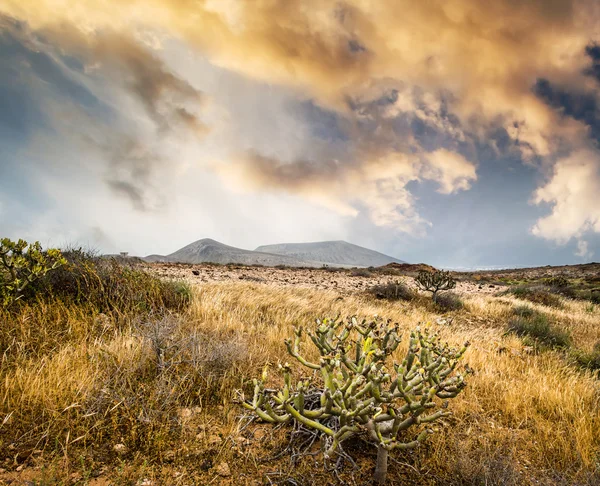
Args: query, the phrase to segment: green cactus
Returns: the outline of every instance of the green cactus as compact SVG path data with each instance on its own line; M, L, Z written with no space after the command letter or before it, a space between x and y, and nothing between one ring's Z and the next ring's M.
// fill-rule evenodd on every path
M21 298L26 287L52 270L67 263L59 249L50 249L43 251L39 242L29 244L20 238L16 243L7 238L1 238L0 243L0 305L7 307Z
M433 301L436 302L437 295L439 291L450 290L456 287L456 283L449 271L436 271L432 272L428 271L420 271L415 280L416 283L420 290L431 292Z
M458 350L442 343L437 335L417 327L410 335L409 349L401 363L386 363L401 342L397 325L380 319L358 322L355 317L345 321L338 319L317 321L316 329L307 333L320 355L319 361L312 362L302 356L300 349L303 335L302 327L295 329L295 339L285 341L288 353L305 367L314 370L311 377L293 383L290 364L279 365L284 378L283 388L279 390L265 388L266 367L262 379L254 379L253 399L243 402L243 406L254 412L264 421L277 424L295 421L320 432L327 440L326 457L330 457L343 441L358 434L363 434L378 446L378 456L374 479L377 484L385 484L388 452L395 449L407 449L417 447L433 431L426 426L448 415L446 400L457 396L465 386L463 375L454 371L468 344ZM415 425L419 429L409 441L405 439L407 430Z

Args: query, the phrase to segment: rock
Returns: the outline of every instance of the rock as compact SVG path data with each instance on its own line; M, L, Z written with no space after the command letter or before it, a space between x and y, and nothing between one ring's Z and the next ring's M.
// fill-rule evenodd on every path
M229 465L225 462L221 462L220 464L216 466L215 470L216 474L217 474L222 477L230 477L231 475L231 471Z
M217 435L211 435L208 440L208 444L211 446L215 446L220 445L223 441L221 437Z
M121 443L120 443L113 445L113 449L117 454L122 455L126 454L128 452L128 448L125 444Z
M17 472L21 472L24 468L24 465L19 465L16 469Z

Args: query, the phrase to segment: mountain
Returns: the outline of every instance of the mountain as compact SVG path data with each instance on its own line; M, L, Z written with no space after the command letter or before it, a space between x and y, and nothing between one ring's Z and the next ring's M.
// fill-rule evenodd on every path
M144 258L145 261L152 262L165 262L198 263L209 262L223 264L231 263L249 265L254 265L275 266L279 265L316 267L321 265L314 262L301 261L301 260L293 257L265 252L260 252L242 249L226 245L214 240L206 238L192 243L180 249L175 252L165 256L152 254Z
M406 263L400 260L382 253L343 241L330 241L306 243L289 243L259 246L255 251L281 255L301 260L336 266L376 267L392 263Z

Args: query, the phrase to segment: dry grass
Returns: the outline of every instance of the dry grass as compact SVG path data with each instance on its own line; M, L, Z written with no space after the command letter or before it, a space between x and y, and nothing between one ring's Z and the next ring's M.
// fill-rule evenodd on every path
M0 418L8 417L0 429L1 468L14 469L21 463L34 470L44 464L44 471L58 481L76 474L84 479L99 475L117 484L132 484L147 477L163 484L266 484L270 481L279 484L329 484L341 479L351 484L366 484L372 473L374 450L359 442L346 446L357 467L345 464L337 475L325 470L320 455L300 457L291 468L288 452L270 460L287 446L291 431L239 420L244 412L234 401L236 389L247 389L248 380L260 374L266 362L274 366L289 359L282 344L296 325L310 325L314 318L335 315L383 316L398 322L406 332L419 323L430 323L451 343L472 342L464 359L476 373L468 379L469 387L450 404L455 416L418 451L395 454L390 467L390 484L598 484L600 480L600 381L589 371L579 369L559 350L530 355L519 337L505 334L505 326L520 301L512 296L465 296L465 308L445 314L453 318L450 324L437 324L440 310L424 301L389 302L358 294L343 297L334 291L286 288L236 282L195 287L190 307L176 317L147 317L122 323L117 315L99 319L79 311L75 305L49 310L47 321L36 314L37 333L27 324L32 308L10 318L19 338L6 344L0 375L1 391ZM564 301L560 308L529 304L570 330L576 346L590 351L600 339L599 312L590 313L583 302ZM224 460L229 464L233 475L227 479L216 477L215 466ZM53 343L39 352L28 341ZM119 443L127 448L119 454L113 448ZM274 383L279 379L276 372L271 373Z

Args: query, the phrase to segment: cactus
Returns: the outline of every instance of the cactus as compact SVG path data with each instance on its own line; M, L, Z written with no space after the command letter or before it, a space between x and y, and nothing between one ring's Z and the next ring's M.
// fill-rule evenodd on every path
M305 426L316 430L326 438L325 457L331 457L343 441L358 434L363 434L378 446L378 454L374 480L379 484L385 484L388 452L395 449L408 449L416 447L433 431L426 427L448 415L446 400L457 396L465 386L463 375L454 371L468 344L458 350L441 343L437 334L418 328L411 332L408 350L402 363L386 363L399 345L398 325L379 319L368 322L351 318L346 321L339 319L317 321L316 329L307 333L319 353L319 360L313 362L303 356L300 349L304 332L302 327L296 329L294 339L285 341L288 353L303 366L313 371L312 376L293 383L291 366L287 363L279 366L285 382L280 390L266 389L267 367L261 379L255 379L253 397L248 401L243 400L243 406L255 413L266 422L278 424L296 421ZM407 429L418 425L418 431L411 439L406 440Z
M59 249L50 249L43 251L39 242L29 244L20 238L16 243L7 238L1 238L0 243L0 305L7 307L21 298L26 287L52 270L67 263Z
M433 272L427 271L420 271L415 280L418 287L422 290L427 291L432 293L432 299L435 303L439 291L450 290L456 287L456 283L449 271L437 271Z

